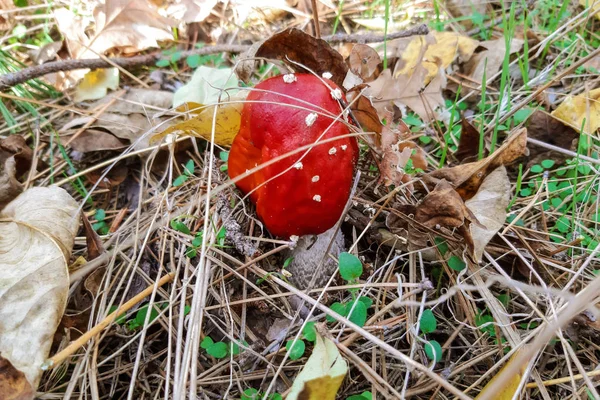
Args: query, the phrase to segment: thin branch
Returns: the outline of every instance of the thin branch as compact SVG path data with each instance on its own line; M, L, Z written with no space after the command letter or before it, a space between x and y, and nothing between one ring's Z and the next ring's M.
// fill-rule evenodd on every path
M50 62L40 65L29 67L17 72L0 75L0 91L6 90L18 84L52 73L70 71L80 69L88 69L92 70L117 66L125 69L130 68L153 65L161 59L170 59L161 52L131 57L120 57L101 59L66 60ZM344 42L349 43L373 43L384 41L384 35L367 34L337 34L323 37L324 40L334 43ZM181 52L182 58L192 55L203 55L221 53L241 53L249 49L251 45L216 45L188 51ZM388 40L416 35L423 35L430 32L425 24L410 29L396 32L387 36Z

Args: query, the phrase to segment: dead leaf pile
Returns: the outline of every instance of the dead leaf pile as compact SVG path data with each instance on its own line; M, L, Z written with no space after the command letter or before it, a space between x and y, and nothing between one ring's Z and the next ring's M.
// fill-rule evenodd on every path
M462 238L469 253L475 261L480 261L486 245L503 225L506 219L506 209L509 203L510 182L505 168L523 155L526 150L527 130L523 128L510 136L506 143L491 155L482 160L449 168L443 168L427 174L422 179L430 191L417 206L405 205L398 210L407 215L414 215L414 224L407 224L404 220L397 218L387 219L391 231L404 229L408 232L409 250L417 250L426 247L434 235L452 237L455 230Z
M6 368L0 368L0 390L5 390L9 393L0 393L0 398L32 399L42 373L41 366L48 355L54 334L65 309L69 286L68 264L79 224L78 205L66 191L57 187L28 189L0 211L0 313L0 362ZM18 380L19 372L24 374L29 386Z
M151 2L140 0L107 0L102 4L101 2L94 11L93 20L93 29L90 35L86 34L92 21L74 14L70 9L62 8L53 11L59 29L65 40L72 59L98 58L111 50L117 50L126 54L135 53L150 48L158 47L158 41L173 40L171 27L175 25L173 21L161 16ZM59 90L64 90L76 84L89 71L83 70L78 70L59 74L56 85ZM90 75L89 80L97 79Z

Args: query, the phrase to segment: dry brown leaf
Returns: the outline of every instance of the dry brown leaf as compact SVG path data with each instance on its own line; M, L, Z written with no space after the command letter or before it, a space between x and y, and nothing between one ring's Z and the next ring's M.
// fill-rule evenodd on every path
M290 28L275 34L263 42L256 52L255 57L262 57L281 60L285 62L291 61L301 64L320 76L324 73L328 72L332 74L331 80L336 83L339 87L342 87L348 68L342 56L325 41L314 37L296 28ZM293 69L297 70L302 69L300 65L288 63Z
M362 128L364 132L373 132L378 135L366 135L365 139L370 145L376 149L379 149L381 145L381 135L383 127L378 114L371 101L369 98L360 93L365 89L366 85L362 85L356 86L346 93L346 97L353 115ZM361 96L356 100L355 101L356 96Z
M446 180L451 184L465 201L473 197L478 190L482 182L487 176L491 172L501 165L507 166L525 154L527 147L527 129L523 128L510 136L505 143L492 154L484 159L479 161L465 164L454 167L437 170L423 176L423 180L428 186L433 187L441 180Z
M381 60L379 54L370 46L363 44L355 44L353 47L347 61L350 71L359 77L365 83L375 80L381 71Z
M481 225L473 224L470 225L470 231L474 244L474 254L476 261L480 262L484 251L485 247L503 225L506 220L507 213L507 209L510 199L510 182L505 167L502 165L495 169L484 179L475 196L465 202L466 207L471 211Z
M551 115L566 124L570 126L578 132L582 131L589 135L594 135L600 127L600 88L575 96L568 96Z
M401 75L396 79L392 77L390 70L384 70L376 80L370 83L370 88L364 93L370 96L374 106L382 116L386 109L391 109L392 104L396 105L399 109L409 108L420 116L423 121L430 121L436 117L435 109L444 105L444 99L442 95L442 90L446 84L445 73L440 69L437 76L427 85L424 83L428 72L422 64L419 64L412 75Z
M575 150L575 139L579 138L579 133L575 130L542 110L536 110L529 118L527 122L528 136L546 143L560 147L569 150ZM534 144L529 143L528 146L530 150L530 157L534 158L538 153L547 152L547 149L539 147Z
M93 33L88 37L86 31L91 21L83 18L64 8L55 10L54 14L59 30L64 37L71 55L72 59L97 58L110 50L115 49L128 54L135 53L149 48L158 47L158 41L173 40L171 29L175 22L161 16L149 1L141 0L107 0L94 10L94 26ZM57 83L57 87L63 90L74 84L86 74L89 70L78 70L73 72L63 73Z
M395 185L397 186L410 181L411 177L405 173L405 168L409 160L413 160L413 168L427 169L427 162L425 158L425 152L412 141L406 139L410 134L410 129L401 120L397 127L392 128L390 124L383 127L381 138L381 146L374 149L382 157L381 164L381 177L385 185ZM390 112L383 115L390 122L393 116Z
M23 373L15 368L9 361L0 355L0 399L7 400L33 400L35 392Z
M33 388L37 387L42 371L40 367L48 355L55 331L60 321L66 305L69 287L68 263L79 224L78 205L66 191L56 186L31 188L16 198L0 212L0 277L0 353L11 362L14 367L24 373Z
M460 23L468 29L472 27L473 23L470 17L477 13L483 16L487 14L487 5L491 3L487 2L484 2L476 0L447 0L444 2L446 7L453 17L460 19ZM466 18L458 18L460 17L468 17Z
M96 258L105 251L101 240L97 232L93 228L88 218L85 213L81 213L81 217L83 225L87 248L88 256L87 254L88 260L92 260Z
M461 132L458 149L454 154L454 157L461 163L470 162L477 159L479 151L480 132L469 122L462 116L461 125ZM485 148L486 153L483 155L487 155L487 150Z
M201 22L205 20L210 14L219 1L217 0L180 0L175 3L170 5L167 10L168 15L178 21L181 21L187 24Z
M496 40L481 42L480 46L486 49L476 54L464 65L465 75L469 76L473 81L481 85L484 74L487 80L498 72L503 63L506 51L506 43L504 38ZM520 50L524 43L523 39L512 38L509 51L512 54Z
M0 13L0 30L6 30L10 28L11 27L11 23L10 19L9 19L11 15L10 13L5 14ZM5 11L11 10L15 8L15 5L13 0L0 0L0 10Z
M19 180L20 177L30 170L33 153L27 145L24 138L18 135L13 135L4 139L0 139L0 210L22 192L23 186Z

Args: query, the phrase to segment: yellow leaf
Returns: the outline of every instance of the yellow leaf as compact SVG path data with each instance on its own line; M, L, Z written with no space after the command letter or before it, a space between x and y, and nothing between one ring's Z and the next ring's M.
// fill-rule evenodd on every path
M302 371L298 374L286 399L289 400L334 400L348 370L347 364L340 354L336 346L330 339L322 337L317 331L315 346L313 352L307 361Z
M177 132L196 137L201 137L209 141L211 141L214 112L214 106L205 106L195 103L186 103L176 109L181 112L188 111L194 115L192 118L174 125L168 128L164 131L153 136L149 142L153 143L172 133ZM241 113L243 106L243 102L234 102L232 103L220 104L217 109L214 139L215 144L222 146L231 146L233 140L239 131L241 119Z
M503 388L500 392L490 393L489 389L503 372L506 369L515 361L517 355L522 350L517 350L511 357L504 367L491 379L477 396L474 400L481 399L510 400L513 398L518 388L526 367L528 363L523 363L516 374L511 377L509 381L504 384Z
M82 81L77 85L74 98L75 102L79 102L89 100L96 100L105 97L108 89L115 90L118 88L119 82L119 70L115 68L108 68L91 71L86 73Z
M586 8L593 4L594 4L593 8L592 6L591 13L595 15L597 19L600 19L600 3L595 1L595 5L593 0L579 0L579 4L585 8Z
M584 119L586 121L582 131L591 135L599 129L600 125L600 89L596 89L577 96L568 96L563 102L551 115L578 131L581 131Z
M427 69L428 73L425 79L425 85L429 82L437 75L439 68L446 68L451 65L458 56L459 62L465 62L469 60L478 46L479 42L468 37L454 32L434 32L426 36L415 36L411 38L406 46L401 52L401 68L397 68L394 72L395 77L405 74L409 74L414 71L418 63L422 62L423 66Z

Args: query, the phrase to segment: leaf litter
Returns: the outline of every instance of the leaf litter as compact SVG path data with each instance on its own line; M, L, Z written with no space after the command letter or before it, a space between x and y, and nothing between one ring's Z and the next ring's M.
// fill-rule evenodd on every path
M584 377L569 377L570 371L593 373L593 360L564 346L586 346L597 338L597 310L580 306L573 322L562 323L562 334L570 339L545 348L560 367L512 371L508 354L549 325L541 316L591 286L599 269L590 254L598 243L593 159L597 158L596 84L584 84L578 70L548 89L526 81L526 59L549 72L568 70L555 37L549 36L546 59L539 58L540 19L524 10L537 24L512 39L507 59L522 70L501 71L507 55L504 25L489 26L500 13L498 4L445 3L442 13L450 12L471 33L435 32L386 42L386 55L381 43L347 45L346 60L334 46L292 27L270 36L259 31L269 24L244 24L247 17L259 22L261 13L234 12L211 1L178 1L181 25L204 39L255 44L238 65L226 55L209 68L172 57L171 67L162 68L170 83L155 91L121 87L140 84L121 76L121 83L101 84L101 71L88 73L74 93L78 108L64 98L59 101L73 109L41 126L29 120L32 131L0 139L0 188L9 212L26 186L47 186L58 181L79 203L74 206L66 198L46 209L40 195L22 212L42 222L48 216L57 227L69 218L53 213L85 210L84 230L75 218L72 241L65 245L41 228L29 234L51 239L46 255L59 251L53 277L42 283L55 286L56 301L42 304L52 321L30 349L29 364L13 360L0 348L0 382L27 398L35 390L62 393L64 386L87 393L109 393L79 377L59 382L45 376L38 388L39 366L48 355L50 340L68 379L73 376L78 361L106 368L119 395L142 393L149 388L174 399L189 391L190 378L200 389L241 398L249 393L294 395L294 388L311 387L303 374L317 372L313 359L325 357L323 345L352 377L318 377L336 382L325 396L367 400L372 389L385 397L413 396L437 394L488 397L487 388L503 380L508 399L518 390L533 398L596 390ZM228 147L239 129L246 88L269 76L309 69L319 76L329 73L345 91L345 101L340 102L340 117L360 140L361 154L355 188L339 230L344 233L335 249L320 245L311 261L317 275L322 262L336 267L339 252L356 254L361 274L352 282L335 277L323 296L309 291L314 301L343 313L352 299L360 298L365 327L382 339L361 335L331 320L314 345L306 331L297 336L306 352L284 362L285 343L294 338L302 321L293 317L301 294L286 287L295 242L269 236L251 206L227 180ZM80 58L93 47L99 55L132 54L161 45L180 50L172 41L172 22L162 16L174 13L167 4L109 1L57 21L71 55L57 49L59 58ZM97 339L78 344L92 350L61 355L64 344L99 326ZM305 22L312 11L285 5L291 12L287 21L276 13L264 13L263 22ZM533 95L526 117L520 110L503 124L494 123L524 95ZM414 330L419 307L426 303L435 330ZM340 24L347 31L355 20L373 24L345 5ZM457 374L448 362L467 372L460 387L445 387ZM223 29L228 17L248 30L231 35ZM65 303L74 316L54 334ZM395 344L374 358L360 349ZM234 362L245 375L227 388ZM268 346L269 327L288 324ZM123 301L136 303L122 315L110 316ZM157 371L170 371L168 387L153 378ZM566 349L578 358L569 369L561 359ZM209 337L220 351L205 351L199 339ZM411 364L433 367L418 380ZM588 20L576 17L572 21L585 36ZM493 148L485 125L493 127L499 147ZM39 277L48 266L44 261L33 263ZM284 368L276 379L269 376L271 366ZM313 303L304 303L300 316L308 317ZM556 386L549 380L562 375L567 385ZM485 99L476 88L488 79ZM252 252L240 252L242 241L252 246ZM445 334L456 330L455 320L461 323L458 337ZM491 354L473 364L473 354ZM134 71L139 79L146 79L147 70ZM3 214L0 224L16 224ZM81 278L91 290L78 290ZM4 132L24 130L8 124ZM0 344L10 335L0 329ZM332 22L331 14L323 13L320 19ZM506 93L499 111L500 88ZM411 361L398 361L411 350ZM200 21L200 31L186 24ZM69 279L75 284L67 298ZM328 330L340 336L330 341ZM545 101L558 92L558 101ZM174 95L170 91L189 83ZM111 325L100 322L116 317ZM536 384L548 380L548 388Z

